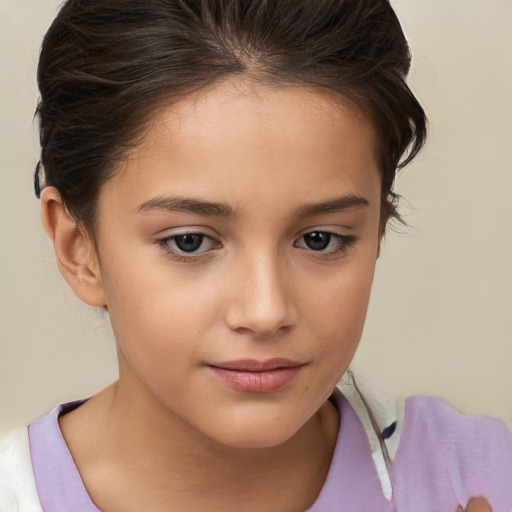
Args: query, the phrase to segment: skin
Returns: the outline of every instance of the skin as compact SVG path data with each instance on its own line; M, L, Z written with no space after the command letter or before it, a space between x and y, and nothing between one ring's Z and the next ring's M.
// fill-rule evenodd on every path
M486 499L482 497L476 497L470 499L465 509L460 506L458 507L457 512L492 512L492 508Z
M370 123L353 103L337 95L316 88L263 85L239 80L220 83L156 113L142 142L103 187L99 196L96 247L88 233L71 221L56 190L48 186L42 193L42 222L54 243L59 267L76 294L90 306L107 306L117 344L120 370L119 381L60 419L61 428L91 498L103 512L152 510L213 511L254 511L303 511L315 501L325 481L336 440L340 417L328 398L353 357L362 333L380 241L381 179L375 152L375 135ZM287 358L302 365L292 380L276 391L267 393L244 392L226 385L211 370L211 363L249 358L261 361L277 357ZM176 236L189 232L206 234L198 251L185 254L178 249ZM325 249L310 248L311 232L333 233ZM190 207L191 200L223 205L201 211Z

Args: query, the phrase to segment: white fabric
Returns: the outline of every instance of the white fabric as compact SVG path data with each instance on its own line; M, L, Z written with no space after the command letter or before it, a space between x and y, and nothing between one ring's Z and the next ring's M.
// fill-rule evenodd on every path
M405 399L388 396L379 389L375 389L368 380L358 374L357 383L351 370L348 370L338 384L338 387L351 405L360 420L366 434L371 451L373 460L381 485L383 494L388 501L392 500L393 490L388 465L386 461L386 454L389 458L390 462L394 459L400 438L405 410ZM380 434L384 429L396 422L395 433L386 441L384 451L381 445ZM373 416L376 425L371 421L370 412Z
M38 497L32 468L28 435L28 429L24 426L11 431L0 439L0 512L43 512Z

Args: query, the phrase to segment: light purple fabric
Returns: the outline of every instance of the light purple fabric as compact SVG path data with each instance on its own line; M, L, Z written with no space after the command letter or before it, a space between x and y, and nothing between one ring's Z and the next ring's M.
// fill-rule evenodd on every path
M397 511L436 512L456 512L459 505L465 510L469 499L477 497L485 498L489 505L489 512L512 512L512 435L507 426L501 421L493 418L464 416L440 398L413 396L407 399L402 434L392 470L395 506Z
M89 496L63 437L58 422L58 416L74 409L85 401L81 400L55 407L49 414L28 426L31 456L37 491L43 512L100 512Z
M356 414L344 396L336 389L333 396L335 404L340 412L340 427L337 442L326 481L322 490L315 503L306 512L339 512L343 511L352 512L386 512L392 510L383 494L380 482L373 461L368 441L362 426Z
M372 458L368 442L359 419L343 395L336 389L333 399L340 412L341 419L339 434L327 480L316 502L307 512L457 512L459 505L464 509L471 497L484 497L494 512L512 512L512 437L509 430L501 421L490 418L476 418L463 416L440 399L415 396L407 399L403 426L399 446L391 472L393 498L389 502L384 497ZM44 512L100 512L88 495L59 428L57 416L78 406L81 402L73 402L56 408L46 416L29 426L29 435L36 485Z

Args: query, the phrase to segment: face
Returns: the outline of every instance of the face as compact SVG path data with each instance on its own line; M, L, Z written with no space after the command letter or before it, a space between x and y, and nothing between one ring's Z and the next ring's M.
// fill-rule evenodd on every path
M350 101L318 89L225 82L159 112L154 118L141 145L135 149L119 172L103 186L99 199L98 256L104 294L116 338L120 362L119 390L129 390L133 407L142 401L168 420L179 422L191 431L232 447L270 447L288 440L306 424L327 399L354 355L362 332L379 245L380 175L376 162L374 134L370 123Z

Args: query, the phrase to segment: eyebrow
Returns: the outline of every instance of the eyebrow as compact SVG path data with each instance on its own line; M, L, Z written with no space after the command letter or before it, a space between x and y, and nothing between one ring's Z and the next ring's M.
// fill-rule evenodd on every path
M186 212L201 215L224 217L230 218L236 216L236 212L232 207L225 203L214 202L179 196L159 196L143 203L136 208L136 212L149 212L155 210ZM295 212L295 217L304 217L316 215L333 213L356 207L365 207L369 206L369 201L361 196L350 194L317 203L307 203L298 208Z
M178 196L161 196L148 200L136 208L136 212L147 212L155 210L174 211L192 213L202 215L225 217L231 217L235 216L235 211L228 205L224 203L213 202Z
M352 194L348 194L340 197L336 197L319 203L308 203L298 208L295 213L297 217L304 217L322 214L336 213L344 210L356 207L368 207L370 204L368 200L364 197Z

